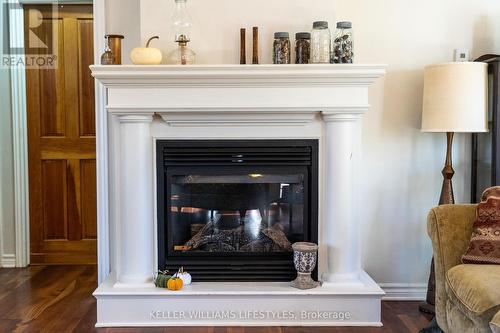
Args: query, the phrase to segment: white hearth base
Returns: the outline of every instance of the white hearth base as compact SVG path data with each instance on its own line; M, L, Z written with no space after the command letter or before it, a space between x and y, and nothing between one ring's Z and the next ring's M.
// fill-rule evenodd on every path
M262 282L258 283L234 282L199 282L185 287L179 291L173 291L157 288L152 285L118 287L113 278L109 278L93 293L97 300L97 327L122 326L382 326L380 319L380 302L384 293L380 288L366 273L361 272L358 284L345 284L325 283L320 287L309 290L299 290L291 287L285 282Z

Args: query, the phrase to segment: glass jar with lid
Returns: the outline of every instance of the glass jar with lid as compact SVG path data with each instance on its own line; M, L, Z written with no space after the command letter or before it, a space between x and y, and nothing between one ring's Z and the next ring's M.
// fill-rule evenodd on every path
M331 57L330 58L331 46L331 34L328 25L328 21L317 21L313 23L313 29L311 33L311 63L330 63Z
M311 34L308 32L300 32L295 34L295 64L308 64L310 61L310 46Z
M343 22L338 22L334 37L333 36L332 55L332 59L334 63L353 63L354 52L353 51L353 36L352 23L345 21Z
M273 64L291 64L291 48L289 36L289 32L274 32L273 53Z

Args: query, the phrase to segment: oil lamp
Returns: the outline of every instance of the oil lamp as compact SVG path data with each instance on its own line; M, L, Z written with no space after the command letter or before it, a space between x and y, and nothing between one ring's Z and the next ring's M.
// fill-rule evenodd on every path
M175 42L178 43L178 47L169 54L169 59L171 63L185 65L194 64L195 60L195 53L187 46L190 41L190 36L192 24L191 21L191 17L187 9L187 0L175 0L175 6L172 18L172 26L175 37Z

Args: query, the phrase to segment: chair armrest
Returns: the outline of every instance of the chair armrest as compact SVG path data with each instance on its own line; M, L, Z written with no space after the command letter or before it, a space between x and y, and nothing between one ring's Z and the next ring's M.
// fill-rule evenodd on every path
M468 247L473 228L473 224L476 218L476 209L477 205L444 205L433 208L429 213L428 218L427 230L432 242L435 270L436 295L435 300L436 316L439 326L444 329L447 327L445 305L446 307L445 274L449 269L461 263L461 257L466 251Z

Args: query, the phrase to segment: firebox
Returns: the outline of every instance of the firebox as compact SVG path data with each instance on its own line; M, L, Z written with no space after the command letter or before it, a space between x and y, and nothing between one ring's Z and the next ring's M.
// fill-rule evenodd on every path
M175 272L182 265L191 273L194 281L291 281L296 275L291 244L300 241L318 242L318 140L157 140L158 252L158 268Z

